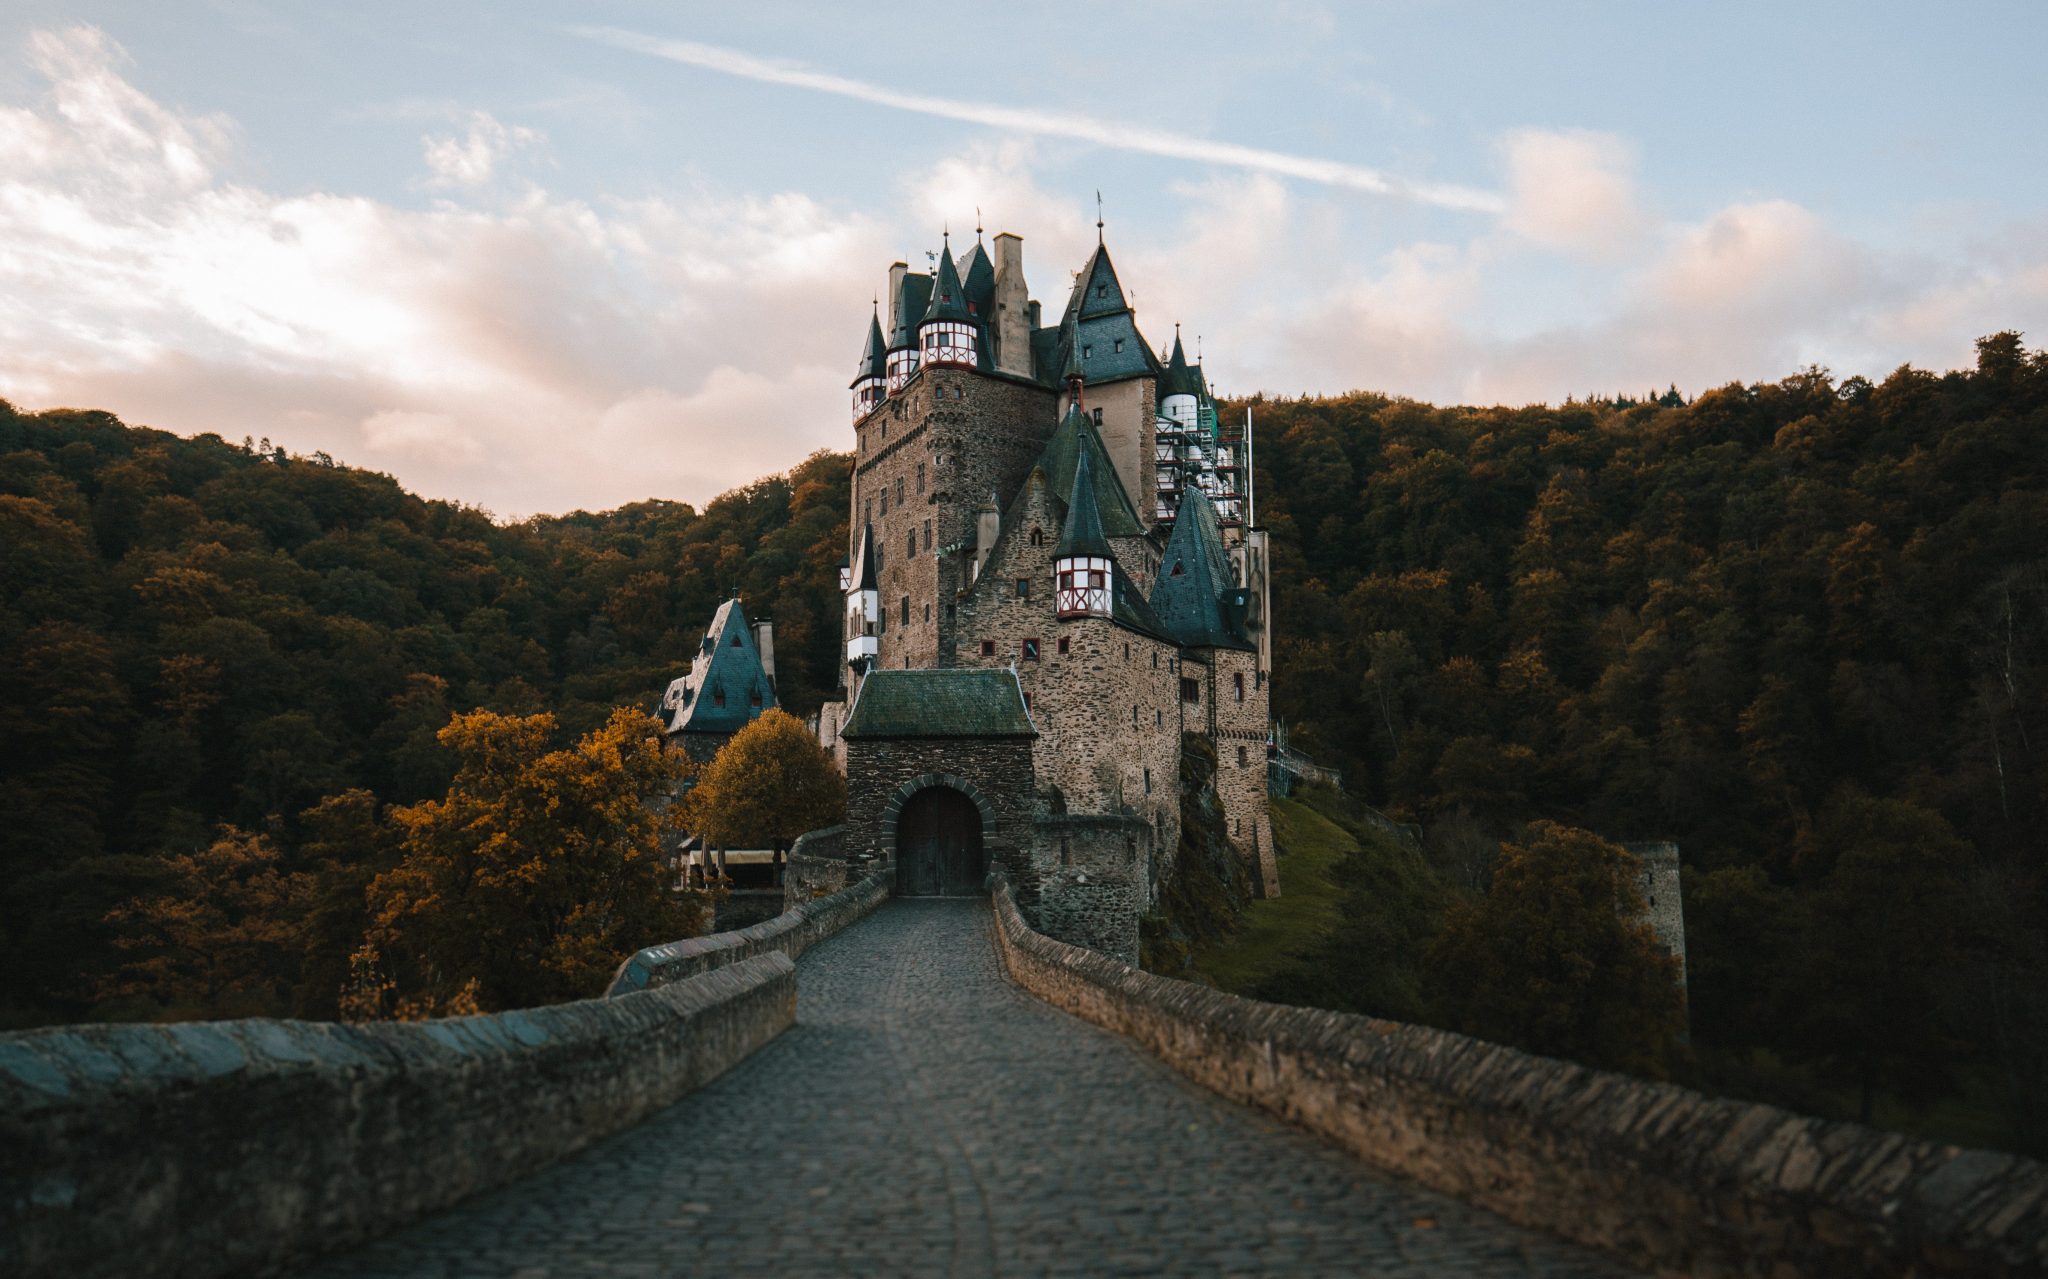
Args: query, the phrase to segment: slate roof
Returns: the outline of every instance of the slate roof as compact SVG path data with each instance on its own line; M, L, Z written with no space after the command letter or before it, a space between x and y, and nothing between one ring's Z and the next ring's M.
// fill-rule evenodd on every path
M849 718L840 734L847 738L969 738L1037 736L1014 672L980 667L912 670L874 670L862 680Z
M1184 490L1150 601L1154 613L1176 641L1186 647L1255 649L1243 626L1244 596L1236 583L1223 542L1214 505L1198 487Z
M1108 537L1141 536L1145 531L1109 457L1094 422L1077 407L1072 407L1052 434L1037 463L1046 473L1050 490L1062 507L1061 517L1063 521L1081 453L1091 454L1090 478L1103 531Z
M886 375L886 348L879 324L879 318L877 314L871 317L871 324L864 351L855 378L850 386L868 378L880 378Z
M876 559L872 523L863 525L862 538L856 550L852 563L849 580L853 589L863 591L878 590Z
M931 292L929 305L923 316L923 321L946 320L966 322L974 320L969 311L963 287L949 248L942 248L938 261L936 280Z
M1105 536L1094 493L1089 452L1081 451L1078 456L1069 493L1067 514L1063 522L1061 537L1055 551L1055 558L1086 557L1109 558L1113 554Z
M1190 364L1186 359L1180 336L1177 331L1174 342L1158 391L1160 400L1175 393L1192 395L1201 398L1207 395L1206 383L1200 364Z
M895 309L896 320L889 338L889 349L895 350L917 346L916 329L927 311L932 291L933 277L922 273L907 273L900 284Z
M992 263L978 238L970 254L963 257L959 265L964 294L978 320L987 322L993 314L994 271Z
M669 733L696 733L730 735L777 704L773 682L765 675L753 634L737 597L720 605L702 639L688 675L672 681L661 702ZM761 699L760 706L752 703L757 692Z

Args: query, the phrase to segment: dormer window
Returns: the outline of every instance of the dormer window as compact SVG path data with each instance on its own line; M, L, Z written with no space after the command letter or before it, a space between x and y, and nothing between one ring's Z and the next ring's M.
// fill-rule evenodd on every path
M756 709L761 708L763 704L763 696L759 688L754 688L750 695L750 706Z
M1087 359L1092 357L1092 345L1084 344L1082 351L1082 358Z
M1123 349L1124 343L1124 339L1115 339L1113 345L1113 353L1121 353Z
M736 633L732 638L730 646L736 648L742 647L742 639L740 635Z
M1096 295L1098 299L1106 298L1106 284L1098 284L1096 287Z
M714 706L721 708L725 706L725 694L722 686L714 686L713 693L713 698Z

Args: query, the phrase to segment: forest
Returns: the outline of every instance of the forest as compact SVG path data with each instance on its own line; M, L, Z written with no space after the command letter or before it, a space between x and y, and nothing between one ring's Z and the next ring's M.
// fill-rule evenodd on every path
M1907 1112L1946 1109L1935 1129L2038 1152L2048 1144L2048 907L2043 880L2048 774L2048 359L2009 332L1981 339L1975 369L1941 375L1903 367L1878 382L1811 369L1774 383L1527 408L1443 408L1371 395L1254 403L1262 522L1272 528L1277 639L1274 708L1301 749L1342 770L1352 795L1423 826L1431 865L1457 890L1485 893L1501 850L1533 821L1559 822L1614 840L1676 840L1684 861L1692 1058L1676 1070L1688 1082L1854 1118L1882 1099ZM1383 916L1361 901L1319 957L1328 971L1383 945ZM1321 1002L1344 1004L1344 990L1323 984ZM1358 1009L1432 1017L1446 1009Z
M2048 1149L2048 919L2041 825L2048 813L2048 410L2048 359L2010 332L1982 339L1975 368L1941 375L1904 367L1877 382L1810 369L1776 382L1512 408L1439 407L1375 394L1254 401L1259 521L1272 531L1277 649L1273 707L1299 749L1344 772L1348 797L1423 827L1431 905L1390 933L1383 895L1361 877L1297 998L1470 1028L1502 1010L1453 1005L1365 967L1426 964L1447 942L1512 977L1516 956L1490 944L1514 887L1605 856L1599 840L1675 840L1685 864L1690 1039L1677 1059L1625 1065L1824 1114L1933 1113L1975 1143ZM0 402L0 782L10 819L0 834L0 1025L183 1015L336 1015L349 992L389 1014L392 983L362 942L374 913L428 897L437 841L464 804L529 804L603 756L635 794L664 782L629 746L648 710L726 594L776 621L780 700L800 716L838 683L836 569L844 548L848 457L826 453L697 508L665 500L506 524L478 509L411 496L388 477L251 441L175 437L90 411L19 413ZM566 923L542 951L551 979L525 991L436 984L435 1009L560 996L638 934L678 919ZM189 882L233 885L195 918ZM210 962L178 957L196 929ZM1541 1026L1498 1034L1543 1048ZM589 821L631 825L616 802Z
M371 874L395 866L406 840L429 843L435 805L485 798L501 804L574 772L578 756L633 736L612 722L616 707L649 712L722 599L738 590L754 614L776 619L780 695L801 713L836 685L836 567L843 554L847 458L823 453L705 506L651 500L608 512L502 523L480 509L414 497L389 477L256 442L172 436L87 410L22 414L0 401L0 800L9 818L0 828L0 1028L86 1019L255 1014L332 1017L353 968L361 970ZM468 762L497 750L518 754L523 767L487 794L460 781ZM669 938L678 920L655 918L625 950ZM622 955L594 955L568 967L583 977ZM658 791L662 779L614 773L613 781ZM384 814L404 808L420 819L398 832ZM381 968L356 986L391 984ZM568 963L552 945L539 961Z

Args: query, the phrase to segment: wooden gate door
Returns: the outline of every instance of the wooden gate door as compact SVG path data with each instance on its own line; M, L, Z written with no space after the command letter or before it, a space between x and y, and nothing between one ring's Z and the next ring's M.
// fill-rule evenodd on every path
M904 896L957 896L978 894L982 888L985 871L980 812L971 800L957 790L936 785L917 793L904 807L898 821L897 848L897 892Z

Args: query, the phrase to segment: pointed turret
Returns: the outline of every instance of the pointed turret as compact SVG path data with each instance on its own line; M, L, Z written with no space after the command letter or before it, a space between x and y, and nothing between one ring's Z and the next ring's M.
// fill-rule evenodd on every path
M846 660L857 674L871 668L878 653L879 592L877 555L871 524L864 524L861 538L848 571L845 610Z
M871 320L866 346L851 387L853 395L852 411L854 419L858 421L882 402L885 396L887 350L884 342L877 309Z
M1199 366L1188 364L1177 326L1175 339L1163 373L1158 382L1158 411L1160 416L1171 420L1183 430L1193 429L1198 423L1199 406L1204 390Z
M976 245L961 260L959 264L963 293L971 317L986 326L994 316L995 267L977 235Z
M1109 617L1112 613L1114 562L1096 501L1089 452L1083 451L1077 460L1060 541L1056 549L1054 563L1056 613L1061 618L1092 616Z
M1184 491L1160 566L1160 574L1150 600L1151 607L1176 640L1185 647L1255 649L1245 629L1245 594L1236 581L1222 538L1216 509L1202 489L1193 486Z
M969 308L965 293L948 244L940 253L929 304L918 330L921 364L976 367L979 361L979 325Z

